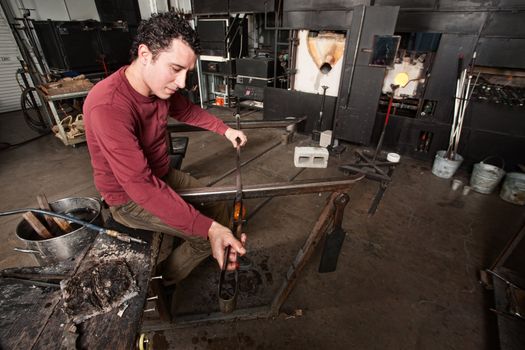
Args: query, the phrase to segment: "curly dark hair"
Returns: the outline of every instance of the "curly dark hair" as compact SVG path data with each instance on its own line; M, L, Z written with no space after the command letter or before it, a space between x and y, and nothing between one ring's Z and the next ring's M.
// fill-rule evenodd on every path
M154 60L161 51L168 49L171 46L173 39L181 39L190 46L196 54L200 54L200 42L197 34L185 19L174 12L165 12L163 13L153 14L148 20L142 21L138 28L137 34L132 44L130 52L132 62L138 57L138 47L142 44L146 45L153 54Z

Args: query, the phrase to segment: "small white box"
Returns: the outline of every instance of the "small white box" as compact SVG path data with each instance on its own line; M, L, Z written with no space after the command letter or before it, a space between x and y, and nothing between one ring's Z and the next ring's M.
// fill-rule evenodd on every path
M330 130L326 130L322 132L321 131L319 145L322 147L326 147L330 146L332 138L332 131Z
M327 149L322 147L295 147L294 158L294 163L295 167L320 168L326 168L328 164L329 153Z

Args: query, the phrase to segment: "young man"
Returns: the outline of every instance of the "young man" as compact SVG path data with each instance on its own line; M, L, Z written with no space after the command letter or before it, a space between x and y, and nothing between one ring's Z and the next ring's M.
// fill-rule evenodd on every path
M166 285L175 284L184 278L203 260L212 253L221 268L224 258L224 249L229 245L233 247L228 268L234 268L237 254L243 255L246 251L243 247L245 236L239 242L227 227L229 222L228 209L225 204L206 205L197 209L187 203L176 193L177 189L204 186L189 175L170 168L166 140L167 117L170 116L182 122L201 127L225 136L236 147L238 138L243 146L248 140L243 132L229 128L219 119L191 103L177 91L185 87L187 72L194 69L200 43L195 32L184 19L170 12L155 15L141 24L131 50L132 62L97 84L90 92L84 104L84 111L87 142L93 169L95 186L110 206L110 210L115 220L128 227L157 231L183 238L185 242L172 252L163 263L163 280Z

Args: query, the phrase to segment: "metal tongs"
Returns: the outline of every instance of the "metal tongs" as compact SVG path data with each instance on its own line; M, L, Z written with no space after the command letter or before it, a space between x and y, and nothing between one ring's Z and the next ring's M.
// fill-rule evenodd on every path
M238 267L231 271L227 270L231 248L230 244L225 250L223 264L220 274L218 289L219 305L220 311L224 313L230 313L234 311L236 306L238 291L238 278L239 272ZM243 197L242 190L240 152L240 147L241 140L237 137L236 156L236 196L234 202L232 214L231 227L232 232L237 239L240 239L242 233L243 211L244 211L242 197ZM240 130L240 121L239 104L237 104L237 112L235 116L237 124L237 129Z

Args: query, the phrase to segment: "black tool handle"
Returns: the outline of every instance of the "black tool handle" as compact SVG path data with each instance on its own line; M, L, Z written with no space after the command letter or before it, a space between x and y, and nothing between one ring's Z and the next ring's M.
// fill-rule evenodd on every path
M349 200L349 198L348 194L344 193L343 193L337 197L334 201L335 207L334 222L333 226L335 227L333 228L340 228L342 227L342 223L344 212L345 207Z

